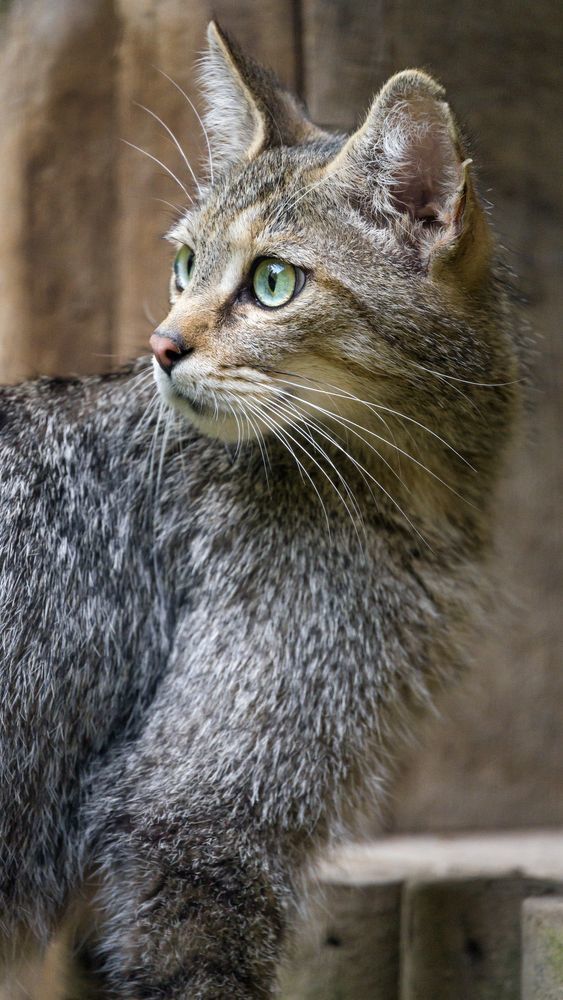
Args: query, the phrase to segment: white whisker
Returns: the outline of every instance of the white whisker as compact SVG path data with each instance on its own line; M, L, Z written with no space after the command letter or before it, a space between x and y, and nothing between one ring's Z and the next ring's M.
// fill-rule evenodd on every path
M210 142L208 132L202 119L195 106L185 91L167 73L155 66L153 68L169 81L179 92L185 99L194 113L201 127L206 142L209 162L211 186L214 184L214 180L213 161Z
M171 428L171 411L167 408L166 412L164 432L162 437L162 441L159 461L155 489L155 498L157 501L160 495L162 477L164 468L164 462L166 454L166 448Z
M235 463L240 456L244 436L243 431L239 416L236 411L236 406L225 400L225 402L236 424L237 430L237 440L234 457Z
M313 418L297 404L291 408L298 420L304 420L311 425L313 429L344 454L344 455L358 470L372 497L375 502L375 496L372 489L364 468L352 455L352 454L339 443L342 440L338 434L330 434L327 428L322 426L321 423ZM382 458L377 451L373 449L378 456ZM395 471L390 467L392 472Z
M195 183L198 189L198 192L201 197L202 190L191 165L181 145L172 131L162 119L147 107L134 101L134 104L148 114L162 126L165 130L172 140L179 152Z
M494 382L494 383L474 381L430 369L416 362L411 362L414 366L426 372L445 380L458 382L469 385L480 387L491 388L504 387L521 383L523 379L518 379L502 382Z
M413 522L395 499L377 479L363 466L365 472L374 483L387 497L404 518L413 530L426 546L431 549L430 545ZM303 400L301 401L306 403L309 401Z
M120 140L133 149L134 149L153 161L158 165L175 181L191 203L194 204L194 200L185 187L174 173L160 160L152 154L138 146L125 139Z
M395 450L421 468L428 474L460 499L471 507L476 507L473 503L463 496L436 473L422 462L393 442L386 439L372 430L361 425L342 415L338 416L332 411L319 406L306 399L301 399L300 401L329 417L342 425L348 426L353 434L369 446L369 442L365 441L362 435L357 432L356 428L373 437Z
M411 492L410 489L390 463L374 446L351 427L346 426L343 422L346 418L339 412L336 414L326 409L325 413L331 416L340 427L346 432L350 431L364 443L387 467L407 492ZM304 416L305 412L298 406L299 402L307 402L291 396L292 401L298 408L300 414ZM325 433L327 429L322 427L320 421L315 421L315 426L320 433ZM351 461L355 461L349 452L345 452ZM391 447L399 449L394 441ZM335 446L342 447L334 440ZM335 436L341 440L338 435ZM382 437L381 441L385 441ZM391 443L386 441L387 444Z
M159 202L165 205L171 209L175 214L176 217L179 214L184 214L185 208L174 203L169 202L165 199L158 197L153 197L153 201Z
M307 439L311 444L331 466L341 482L345 491L349 498L355 513L360 522L363 522L361 511L356 498L345 478L327 453L318 443L309 432L308 435L299 424L292 423L292 429ZM284 414L282 408L277 408L271 404L261 400L262 405L267 407L271 412L278 413L283 417ZM346 503L345 505L354 526L355 522ZM302 423L307 424L306 420ZM329 476L329 481L332 482Z
M265 476L269 492L271 488L270 481L270 475L271 467L264 436L257 422L254 421L246 409L243 401L239 399L239 405L244 416L250 428L253 432L256 438L261 455L264 468Z
M358 538L360 540L356 521L344 497L325 469L304 446L301 442L296 440L289 432L286 425L280 428L283 432L314 464L336 492L348 515ZM343 479L337 468L316 441L309 439L314 447L321 455L327 459L339 478ZM353 501L357 518L362 522L361 514L354 497ZM268 406L268 409L276 415L276 409L262 400L261 403L262 407ZM299 429L297 425L291 424L292 430L304 436L303 432ZM346 489L350 496L353 496L347 484L344 483Z
M157 322L152 314L146 301L147 300L143 300L143 312L150 325L154 327L157 325Z
M261 407L258 402L252 403L247 398L246 405L249 406L259 419L263 421L269 428L273 435L278 439L295 461L299 469L302 476L306 476L313 488L317 496L325 517L329 539L332 541L332 534L326 506L316 485L310 474L298 457L293 449L286 439L285 431L277 424L271 420L267 414L263 412Z
M447 441L434 431L414 418L393 409L383 404L375 403L360 398L349 392L333 387L338 390L334 392L294 382L279 377L274 380L290 385L301 390L305 389L331 396L347 399L368 407L377 416L377 410L382 410L407 421L415 425L435 438L449 450L474 472L478 472L473 465ZM368 430L360 425L356 425L363 430ZM404 452L405 457L413 457Z

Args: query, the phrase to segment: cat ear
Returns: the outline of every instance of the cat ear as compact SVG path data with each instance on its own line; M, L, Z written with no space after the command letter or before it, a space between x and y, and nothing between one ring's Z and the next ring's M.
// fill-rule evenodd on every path
M293 96L283 89L274 76L243 54L236 42L223 31L216 22L212 20L207 29L208 48L202 60L201 83L207 107L204 119L209 136L215 173L219 173L237 161L253 158L265 148L282 145L297 145L324 134L309 122L303 110Z
M471 161L464 158L458 133L442 87L426 74L417 70L407 70L392 77L376 97L363 125L347 142L331 165L348 186L352 183L373 215L397 223L394 230L416 245L434 275L449 276L448 266L470 283L480 274L488 259L489 243L488 228L474 191L470 170Z

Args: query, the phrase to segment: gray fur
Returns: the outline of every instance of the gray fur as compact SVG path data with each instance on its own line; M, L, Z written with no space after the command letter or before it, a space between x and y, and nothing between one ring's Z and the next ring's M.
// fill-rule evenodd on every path
M7 960L21 946L43 948L84 878L94 881L98 922L94 951L100 996L201 999L273 997L278 959L304 873L316 851L339 833L361 801L377 801L398 741L441 682L462 668L468 623L489 546L495 484L517 406L515 331L502 268L480 241L469 251L458 229L457 198L467 199L463 226L474 225L479 208L464 173L446 190L430 225L392 205L389 162L383 186L377 183L377 156L361 168L365 130L353 146L309 128L303 118L295 145L266 129L251 158L226 158L199 206L177 224L172 238L198 247L192 287L173 302L161 331L192 340L216 381L194 380L187 357L172 380L157 371L161 393L207 435L169 410L162 421L153 413L146 361L119 375L63 381L42 380L1 391L1 715L0 902ZM236 290L261 240L308 271L306 287L287 308L268 313L217 289L228 264L241 257ZM324 368L347 389L337 398L348 421L361 422L363 438L314 407ZM275 401L246 424L240 403L240 447L226 431L238 388ZM255 214L247 250L229 244L245 206ZM440 103L440 144L450 126L439 90L420 74L414 84ZM288 417L288 405L318 416L317 425ZM302 468L272 431L272 422L298 454ZM275 372L289 372L302 388L285 387ZM401 78L400 99L408 102L412 78ZM379 416L362 399L385 406Z

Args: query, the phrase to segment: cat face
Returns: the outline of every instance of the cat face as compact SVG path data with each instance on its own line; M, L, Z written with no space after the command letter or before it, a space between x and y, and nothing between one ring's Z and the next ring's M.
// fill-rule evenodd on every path
M407 437L418 437L418 455L437 448L450 458L482 431L475 427L475 405L456 383L507 382L514 374L509 346L496 334L498 299L494 292L489 234L441 87L424 74L411 70L392 78L375 99L364 125L350 138L329 135L311 124L293 99L211 25L205 82L209 106L210 178L198 202L168 234L176 248L169 315L152 337L157 384L164 399L207 435L234 441L259 435L301 433L304 424L333 435L335 427L394 462Z
M295 420L296 410L291 416L287 407L296 405L304 390L280 381L284 378L321 375L332 349L336 359L345 357L347 336L342 337L345 308L340 288L341 258L350 251L338 233L338 217L322 220L328 209L325 197L307 198L312 162L324 164L328 152L321 146L315 150L281 149L266 151L250 163L231 168L227 177L210 191L203 204L180 221L170 235L178 250L171 282L171 311L159 332L156 348L162 347L162 333L191 353L162 359L155 372L164 397L207 433L235 441L238 435L254 436L253 422L267 430L267 418L272 419L271 407L276 407L283 422Z

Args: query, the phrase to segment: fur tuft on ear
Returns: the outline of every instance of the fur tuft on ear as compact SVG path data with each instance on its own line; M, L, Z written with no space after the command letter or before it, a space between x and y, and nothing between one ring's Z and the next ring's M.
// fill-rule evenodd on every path
M207 107L204 119L209 135L214 165L219 173L233 164L244 159L252 159L266 148L283 145L291 146L307 142L325 134L312 124L293 96L283 89L275 77L244 54L234 40L228 36L213 20L207 30L208 48L201 61L201 85Z
M412 244L418 245L421 260L431 268L434 258L441 258L440 274L446 275L446 260L454 262L453 251L463 233L464 261L468 263L467 249L474 243L467 231L469 225L482 236L488 249L487 229L474 190L469 171L470 160L465 159L456 127L442 87L422 70L407 70L393 76L376 96L363 125L346 143L327 170L340 177L347 188L355 188L368 212L380 223L398 223L394 229ZM473 277L478 270L470 268Z
M264 143L264 122L262 113L248 84L249 67L234 43L229 39L213 20L207 28L208 48L201 61L200 81L207 107L203 118L209 134L214 162L220 166L225 166L246 156L252 157L254 149L259 149Z
M444 98L444 90L423 72L410 70L399 74L392 78L379 94L374 107L369 126L373 139L377 133L380 143L380 182L385 184L393 204L401 211L406 211L412 218L425 220L440 219L460 183L462 157L453 119Z
M377 187L382 210L387 214L406 213L413 220L439 221L448 208L448 204L460 185L463 157L452 116L444 97L444 91L431 77L419 70L407 70L392 77L375 98L364 124L350 139L338 156L339 170L344 166Z

